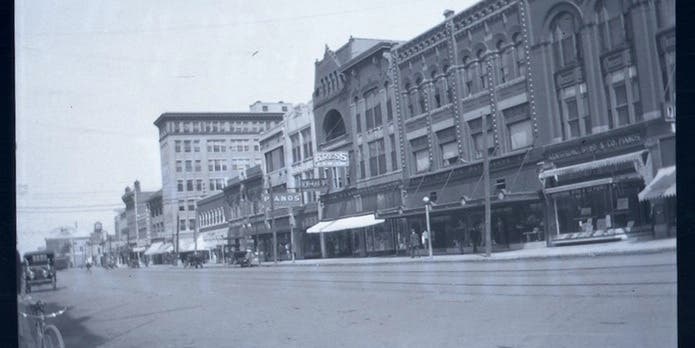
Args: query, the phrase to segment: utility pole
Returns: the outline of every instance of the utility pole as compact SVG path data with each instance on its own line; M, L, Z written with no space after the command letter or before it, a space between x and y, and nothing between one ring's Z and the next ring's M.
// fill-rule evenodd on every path
M491 218L490 195L490 181L489 164L487 119L487 115L481 115L482 120L483 156L484 193L484 208L485 242L485 254L488 258L491 254L491 245L492 241L491 234ZM492 78L491 78L493 71L490 62L487 63L488 77L488 83L492 85Z
M176 221L176 239L175 244L176 258L176 264L178 267L178 263L180 258L180 247L179 243L180 223L179 214L177 210Z
M277 263L278 260L277 255L277 235L276 230L274 224L273 211L274 213L274 202L272 192L272 188L271 177L268 173L267 178L268 188L268 192L270 199L270 207L269 222L272 233L273 239L273 251L274 263Z

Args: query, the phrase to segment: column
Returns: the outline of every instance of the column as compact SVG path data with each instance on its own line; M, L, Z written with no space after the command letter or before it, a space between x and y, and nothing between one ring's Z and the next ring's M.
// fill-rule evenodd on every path
M591 133L598 133L609 129L609 119L611 116L608 111L609 106L607 102L609 97L605 95L605 85L601 67L599 39L597 32L596 25L584 26L578 34L580 36L583 63L582 68L587 87L587 93L589 100L590 115L592 126Z
M660 65L655 35L657 31L656 14L655 7L652 1L642 1L630 10L628 15L629 19L633 24L632 42L634 50L634 56L636 68L638 75L640 91L640 98L644 115L643 119L651 119L661 117L661 104L664 99L664 87L660 72Z
M546 41L539 44L532 48L531 53L531 63L537 66L526 68L542 72L541 74L535 74L536 78L534 79L537 83L535 90L536 95L534 99L538 101L536 104L537 110L537 114L545 116L545 122L539 122L539 126L544 128L539 133L543 137L541 143L556 143L562 141L562 122L557 99L557 94L555 87L554 75L555 67L552 56L551 47L550 43Z

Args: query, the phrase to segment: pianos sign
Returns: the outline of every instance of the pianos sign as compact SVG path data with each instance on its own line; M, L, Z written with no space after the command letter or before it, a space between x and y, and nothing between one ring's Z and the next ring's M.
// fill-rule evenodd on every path
M272 203L274 208L285 207L300 206L302 202L302 198L300 193L272 193ZM267 194L263 194L262 196L263 204L270 208L271 202L271 196Z
M317 152L314 156L314 167L348 167L349 165L348 152Z

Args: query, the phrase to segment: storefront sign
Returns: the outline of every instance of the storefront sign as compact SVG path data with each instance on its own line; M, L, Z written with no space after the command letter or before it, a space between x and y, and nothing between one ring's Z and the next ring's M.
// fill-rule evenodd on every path
M548 160L553 161L590 154L602 153L628 146L642 144L643 140L641 134L630 134L601 140L593 143L583 144L569 149L551 153L547 156Z
M272 203L274 208L300 206L302 201L301 193L292 193L287 192L283 193L272 193ZM271 203L271 196L268 194L263 194L262 197L263 204L267 207L270 207Z
M317 152L314 156L314 167L348 167L349 163L348 152Z
M304 190L319 190L326 189L328 186L328 180L324 178L319 178L315 179L301 179L300 184L300 188Z

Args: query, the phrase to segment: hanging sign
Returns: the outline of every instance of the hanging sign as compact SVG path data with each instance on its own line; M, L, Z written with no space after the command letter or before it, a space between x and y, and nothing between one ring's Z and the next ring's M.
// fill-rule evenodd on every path
M314 154L314 167L349 167L349 158L347 152L318 152Z

